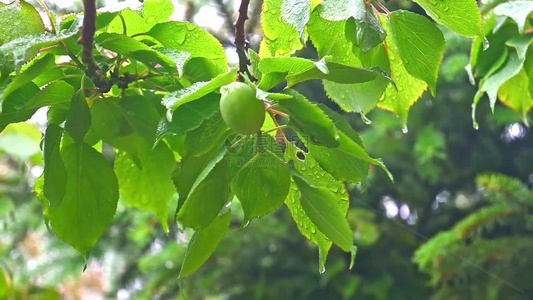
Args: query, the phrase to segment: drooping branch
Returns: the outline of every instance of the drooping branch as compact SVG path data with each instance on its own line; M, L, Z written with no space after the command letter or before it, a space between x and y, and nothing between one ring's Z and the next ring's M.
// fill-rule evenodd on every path
M235 30L235 38L234 42L239 59L239 74L244 74L248 75L251 80L254 80L248 69L250 62L247 55L247 51L249 44L246 39L245 28L245 23L248 18L248 9L250 0L242 0L238 12L239 12L237 20L234 24ZM239 75L239 80L243 80L242 76Z
M86 67L86 74L94 83L101 92L106 92L110 90L111 86L108 80L106 80L101 71L93 56L94 36L96 29L96 0L83 0L84 8L83 27L82 25L81 35L77 43L83 46L82 61Z

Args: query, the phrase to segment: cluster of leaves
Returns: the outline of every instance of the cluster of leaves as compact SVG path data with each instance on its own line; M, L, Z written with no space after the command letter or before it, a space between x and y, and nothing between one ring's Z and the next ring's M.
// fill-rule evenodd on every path
M11 19L15 25L0 38L1 131L9 124L28 120L40 107L48 107L48 124L43 139L44 173L35 186L47 222L60 238L87 255L113 221L119 195L132 207L154 212L168 232L168 213L177 190L179 197L175 218L183 227L195 229L181 272L185 276L195 271L211 255L229 227L231 215L226 206L235 198L242 204L245 223L274 211L286 204L303 235L319 246L320 270L323 270L328 251L333 243L355 255L354 237L345 218L349 205L344 182L359 183L366 178L370 164L378 165L388 173L382 162L369 156L362 145L358 135L340 115L324 106L314 104L290 87L306 80L321 79L330 98L344 110L366 113L376 106L393 111L406 126L408 109L428 88L435 96L438 70L445 51L444 38L439 28L425 17L406 11L378 13L373 6L363 1L332 1L266 0L262 12L264 41L258 54L249 50L250 70L257 96L268 105L268 119L259 135L241 137L232 133L222 120L218 108L220 87L237 80L237 67L230 70L223 47L211 34L188 22L166 22L173 10L171 1L146 0L141 12L129 10L99 13L96 22L94 60L100 73L98 78L79 60L87 61L87 50L77 43L83 18L74 14L56 22L56 16L48 13L53 28L47 32L36 10L23 1L0 7L1 19ZM481 14L474 0L450 3L417 1L434 20L463 35L483 40ZM309 38L316 49L319 61L289 56L303 47ZM281 93L268 92L284 82L288 85ZM291 130L278 130L278 123L286 124ZM102 89L101 79L110 84Z
M531 46L533 39L533 18L527 16L533 12L533 3L529 1L509 1L496 5L495 7L487 6L484 25L485 40L478 37L473 41L470 63L467 68L472 84L476 78L481 78L478 91L475 95L472 116L476 129L478 125L475 117L475 110L478 103L486 93L490 101L490 106L493 112L498 98L505 105L511 108L521 116L523 122L528 125L528 113L533 107L533 50Z
M486 293L493 299L504 297L505 291L522 292L523 288L529 289L529 285L520 278L531 266L532 262L528 258L533 250L533 240L530 236L532 228L530 211L533 204L533 193L521 182L515 178L497 174L480 175L477 179L478 187L484 195L486 205L461 220L450 230L440 232L415 252L414 260L422 271L430 275L432 283L443 287L437 295L442 300L458 293L476 295L482 295ZM465 292L466 285L470 286Z

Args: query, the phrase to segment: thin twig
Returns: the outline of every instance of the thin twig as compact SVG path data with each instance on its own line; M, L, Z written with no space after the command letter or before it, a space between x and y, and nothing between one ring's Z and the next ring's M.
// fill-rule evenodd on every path
M56 30L54 22L52 18L51 12L49 10L44 0L40 0L38 1L41 6L42 7L50 22L50 26L51 26L52 33L56 33Z
M234 24L235 30L235 38L234 42L239 59L239 70L238 81L245 81L241 74L247 74L251 81L255 79L248 70L248 66L250 62L247 56L247 51L249 44L246 39L245 28L245 23L248 18L248 8L250 0L242 0L238 11L239 13L237 20Z
M383 9L383 10L387 16L388 15L391 13L386 6L382 4L379 0L376 0L377 3L380 8Z
M73 60L80 69L85 70L86 70L85 65L84 66L75 54L66 43L63 39L61 42L63 46L67 52L68 56Z

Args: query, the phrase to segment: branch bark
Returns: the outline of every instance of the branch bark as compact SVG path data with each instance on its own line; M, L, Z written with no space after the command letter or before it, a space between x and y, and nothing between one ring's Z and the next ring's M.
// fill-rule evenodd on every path
M77 43L83 46L82 61L86 67L86 74L94 83L101 92L108 92L112 86L109 82L103 75L101 70L93 57L94 37L96 29L96 0L83 0L84 10L83 25L81 31L81 35Z
M245 23L248 18L248 9L250 0L242 0L238 12L239 12L237 20L234 24L235 30L235 38L234 42L239 59L239 71L238 80L243 81L242 75L240 74L245 74L249 76L250 80L256 80L251 74L248 69L248 65L250 65L250 61L247 55L247 51L249 44L246 39L245 28Z

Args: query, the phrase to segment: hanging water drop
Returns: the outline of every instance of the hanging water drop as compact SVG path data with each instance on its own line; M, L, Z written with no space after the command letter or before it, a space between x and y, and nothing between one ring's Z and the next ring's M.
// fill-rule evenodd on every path
M490 47L490 43L486 37L485 37L483 41L483 50L485 51Z
M407 134L408 132L408 128L406 123L405 123L403 124L402 125L402 133Z
M364 123L368 125L372 124L372 121L366 117L363 113L359 114L361 115L361 118Z

